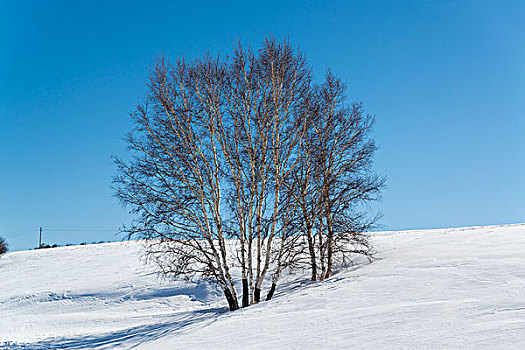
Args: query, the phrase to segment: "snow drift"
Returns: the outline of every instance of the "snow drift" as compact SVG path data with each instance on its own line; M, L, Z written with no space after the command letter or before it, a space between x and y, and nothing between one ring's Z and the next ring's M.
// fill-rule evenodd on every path
M362 348L385 349L450 349L454 348L499 349L525 349L525 224L512 225L375 233L372 239L377 251L377 260L339 273L325 282L312 283L306 280L309 272L288 276L278 289L274 300L229 313L221 291L202 283L160 281L153 269L140 261L141 242L111 243L8 253L0 259L0 348L11 349L130 349L256 348L331 349Z

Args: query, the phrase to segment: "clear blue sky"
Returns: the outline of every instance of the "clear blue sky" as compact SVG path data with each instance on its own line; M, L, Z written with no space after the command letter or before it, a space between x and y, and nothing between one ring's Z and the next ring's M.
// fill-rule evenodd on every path
M120 239L118 228L130 218L112 195L111 178L115 171L110 156L126 153L122 137L131 127L128 116L145 91L146 72L156 55L196 57L206 52L228 54L237 39L257 47L267 34L288 38L306 52L318 78L328 67L348 83L350 100L363 100L368 111L376 115L375 137L380 147L376 159L376 170L388 177L388 188L375 208L383 211L383 224L389 229L424 228L525 222L525 3L521 1L293 1L228 2L214 1L121 1L1 1L0 9L0 236L6 236L12 250L28 249L38 245L37 227L44 227L44 242L60 244Z

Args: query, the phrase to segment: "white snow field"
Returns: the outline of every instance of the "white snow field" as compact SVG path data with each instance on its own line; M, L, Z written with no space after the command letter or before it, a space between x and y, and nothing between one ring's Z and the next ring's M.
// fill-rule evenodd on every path
M287 282L280 285L273 300L234 312L228 312L222 294L204 284L160 281L152 269L139 261L141 242L111 243L8 253L0 259L0 348L11 349L310 349L525 349L525 224L512 225L377 233L373 235L378 260L337 274L328 281L313 283L306 281L307 274L287 277Z

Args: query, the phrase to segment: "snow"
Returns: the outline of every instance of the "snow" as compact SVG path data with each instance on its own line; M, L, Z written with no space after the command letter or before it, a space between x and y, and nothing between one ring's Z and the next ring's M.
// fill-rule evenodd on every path
M308 273L286 276L273 300L233 312L226 311L226 303L220 291L203 283L161 281L151 268L140 260L141 242L111 243L8 253L0 259L0 348L13 349L230 349L234 348L343 349L349 348L384 349L525 349L525 224L512 225L374 233L372 239L377 251L377 261L338 273L328 281L313 283L306 280Z

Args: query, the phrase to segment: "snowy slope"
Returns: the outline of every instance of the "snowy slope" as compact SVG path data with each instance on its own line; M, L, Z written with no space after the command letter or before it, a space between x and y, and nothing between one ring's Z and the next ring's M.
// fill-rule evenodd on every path
M139 261L140 242L102 244L10 253L0 259L0 348L15 349L83 349L87 348L112 349L227 349L246 348L335 349L525 349L525 224L514 225L377 233L373 238L379 260L350 271L341 272L328 281L321 283L309 283L300 276L288 276L288 282L280 286L273 301L234 312L226 312L222 295L204 284L172 283L160 281L150 268Z

